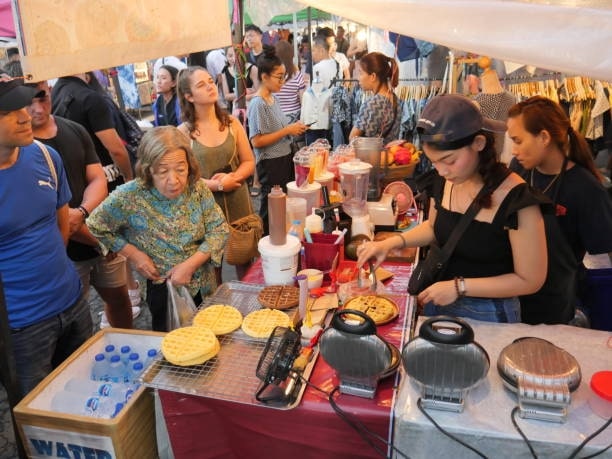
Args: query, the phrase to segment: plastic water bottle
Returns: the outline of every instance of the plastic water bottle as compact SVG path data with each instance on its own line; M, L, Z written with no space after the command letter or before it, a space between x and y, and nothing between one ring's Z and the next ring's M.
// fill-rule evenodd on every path
M65 413L88 416L99 418L109 419L115 417L123 407L124 403L118 403L114 400L108 397L92 396L86 395L64 390L57 393L53 398L51 402L51 406L52 410Z
M94 381L106 381L108 377L108 367L109 361L105 357L104 353L96 354L92 368L91 375L91 379Z
M111 399L118 403L126 403L133 394L134 389L131 385L120 383L100 382L76 378L69 379L64 387L66 391L84 395L106 397Z
M127 365L130 355L132 351L131 347L129 345L125 345L120 347L120 352L119 354L123 363Z
M143 363L141 361L137 361L132 364L131 364L129 369L128 372L129 383L138 387L138 379L142 373L144 369Z
M108 361L109 360L110 362L111 357L118 354L116 349L114 345L110 344L106 346L104 350L104 353Z
M146 351L146 355L144 360L143 363L144 368L146 368L151 365L152 362L157 358L158 354L158 350L156 349L151 348Z
M108 374L109 376L108 380L115 383L124 382L126 377L125 366L121 360L119 355L113 355L110 359Z

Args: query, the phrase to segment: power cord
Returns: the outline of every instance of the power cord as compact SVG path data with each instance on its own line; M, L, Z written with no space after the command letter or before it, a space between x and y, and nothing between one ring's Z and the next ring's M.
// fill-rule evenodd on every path
M533 447L531 443L522 430L518 424L516 420L516 415L519 411L519 407L515 406L512 411L511 413L511 417L512 423L515 428L527 445L534 459L537 459L537 456Z
M606 429L612 422L612 417L610 417L600 428L587 437L585 439L580 445L574 449L568 459L574 459L577 455L587 444L589 442L598 435ZM606 451L612 447L612 443L605 448L592 455L586 457L590 458L602 454Z
M612 416L597 430L587 437L586 437L584 441L573 450L568 459L572 459L576 458L578 453L594 438L606 429L612 422ZM511 412L511 419L514 427L521 436L527 445L534 459L538 458L530 442L516 421L516 415L520 409L516 405ZM588 456L584 456L582 459L589 459L602 454L612 447L611 443L601 450Z
M334 387L331 392L328 392L315 385L300 375L303 382L314 389L320 392L326 396L332 408L340 418L352 428L382 457L389 458L384 450L374 443L373 438L384 444L387 448L391 448L396 454L404 458L409 459L409 457L384 438L367 428L359 419L343 410L334 400L334 396L339 392L340 388L339 386Z
M472 451L479 456L485 459L489 458L471 446L461 440L442 428L425 410L422 405L422 401L420 397L417 401L417 405L419 409L432 424L443 434L468 449Z

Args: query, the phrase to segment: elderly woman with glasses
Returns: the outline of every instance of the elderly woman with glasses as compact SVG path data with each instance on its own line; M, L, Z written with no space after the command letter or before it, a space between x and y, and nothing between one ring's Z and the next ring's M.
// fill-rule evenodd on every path
M87 222L91 231L101 242L103 246L126 257L137 271L147 279L147 299L152 315L153 331L167 331L167 292L165 280L169 280L174 285L186 285L197 305L203 296L210 294L216 289L214 266L220 266L223 252L229 229L222 212L204 181L200 179L199 166L192 152L189 139L174 126L165 126L152 129L145 134L138 149L137 178L119 187L93 211Z
M260 215L263 220L266 234L268 228L267 224L268 208L267 197L273 185L281 185L286 191L286 184L294 180L294 168L292 160L291 143L291 136L299 136L305 132L306 126L300 121L289 124L273 93L278 93L286 79L286 69L273 47L265 47L263 53L257 58L257 65L259 70L258 77L261 83L255 97L250 102L247 113L247 117L249 124L249 135L257 160L256 168L263 195L261 200Z

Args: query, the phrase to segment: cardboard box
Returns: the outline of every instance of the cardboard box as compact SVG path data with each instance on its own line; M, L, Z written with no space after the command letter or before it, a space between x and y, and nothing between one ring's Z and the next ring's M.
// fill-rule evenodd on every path
M141 386L114 419L102 419L56 412L51 409L51 400L55 394L63 389L67 381L75 376L84 377L89 375L94 356L103 350L107 344L134 345L142 345L160 348L164 333L146 331L108 328L100 331L87 341L64 362L50 374L15 407L14 413L20 435L28 456L32 458L50 458L48 457L111 459L157 458L154 402L151 390Z

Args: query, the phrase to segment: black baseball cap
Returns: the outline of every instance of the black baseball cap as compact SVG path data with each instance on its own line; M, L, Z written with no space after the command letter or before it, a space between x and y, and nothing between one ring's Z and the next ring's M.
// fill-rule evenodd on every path
M507 129L505 123L487 118L482 115L476 102L464 96L456 94L447 94L434 97L424 108L417 123L417 128L422 142L435 143L449 143L468 138L483 130L494 132L503 132Z
M20 109L31 104L33 98L38 97L40 92L42 92L44 96L44 91L40 91L34 88L23 85L23 82L20 78L7 81L0 81L0 111L4 111L8 112Z

